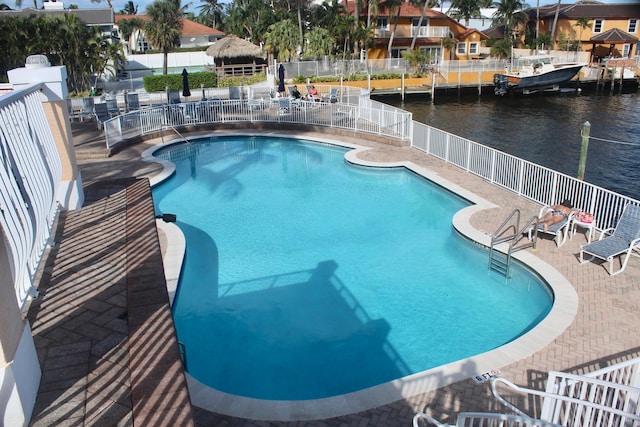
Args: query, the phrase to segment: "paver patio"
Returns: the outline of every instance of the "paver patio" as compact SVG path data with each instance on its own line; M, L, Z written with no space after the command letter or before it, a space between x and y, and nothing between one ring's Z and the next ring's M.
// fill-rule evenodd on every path
M487 384L476 384L473 380L459 381L435 391L359 413L325 420L293 422L253 421L213 413L190 406L162 275L161 252L147 180L135 180L159 172L159 166L140 161L141 152L160 140L142 142L129 146L109 158L104 157L104 141L91 122L73 125L75 143L82 172L87 200L82 210L63 213L59 221L56 244L47 261L40 286L41 295L31 307L29 315L43 373L32 425L247 426L409 426L414 412L426 410L438 419L454 421L458 411L503 411L492 398ZM623 274L611 278L599 263L578 264L579 245L585 243L584 235L578 234L559 249L551 240L540 239L534 254L560 271L574 286L579 296L578 312L572 324L544 349L508 366L498 367L506 378L531 388L542 388L549 369L581 373L631 357L640 356L640 338L636 332L640 326L640 261L632 259ZM472 225L479 230L491 233L514 207L535 215L539 207L531 202L439 160L407 147L392 147L352 136L336 135L335 139L372 147L359 156L372 161L409 160L433 171L451 182L496 204L499 208L479 212L471 218ZM310 132L306 136L327 139L330 135Z

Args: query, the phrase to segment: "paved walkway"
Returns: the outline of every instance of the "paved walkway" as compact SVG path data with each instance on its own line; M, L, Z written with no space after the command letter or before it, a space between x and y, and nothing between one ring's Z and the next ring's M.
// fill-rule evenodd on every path
M43 377L32 425L122 425L275 426L409 426L414 412L425 410L442 420L454 422L456 413L463 410L502 410L491 397L487 384L477 384L470 379L428 393L356 414L324 420L304 422L271 422L240 419L209 412L189 405L182 384L184 376L178 368L175 336L167 305L157 286L165 280L157 274L161 269L160 251L146 182L122 178L151 176L159 167L139 161L140 153L154 142L136 144L107 159L102 156L102 137L85 124L75 124L74 131L88 201L82 210L62 214L56 239L58 243L47 264L40 289L44 295L29 313L43 369ZM560 249L550 240L539 240L536 255L560 271L574 286L579 296L578 314L572 324L544 349L508 366L500 367L504 376L518 384L541 389L548 370L583 372L627 358L640 356L640 261L632 259L623 274L611 278L598 263L578 264L577 254L585 236L578 234ZM478 230L493 231L515 206L534 214L538 208L535 204L411 148L392 147L342 135L338 139L373 147L360 155L370 161L408 160L434 171L444 178L496 204L499 208L476 213L470 221ZM134 295L128 287L140 285L140 294Z

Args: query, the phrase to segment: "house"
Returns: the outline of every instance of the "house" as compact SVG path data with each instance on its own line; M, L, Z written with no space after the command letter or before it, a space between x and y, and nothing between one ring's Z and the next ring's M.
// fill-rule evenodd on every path
M443 13L428 8L421 23L420 20L422 9L409 2L402 2L399 11L392 13L382 4L379 8L373 43L368 49L367 55L369 59L401 58L402 52L410 50L414 35L416 35L415 48L427 52L433 62L452 59L463 60L479 58L481 41L489 38L480 31L470 29ZM349 12L353 14L354 7L352 2L348 2ZM390 39L393 38L390 52L387 51ZM398 23L394 34L394 23L397 16ZM366 20L366 8L361 19Z
M540 34L550 34L553 29L555 17L557 11L557 22L555 26L555 33L552 37L555 49L576 49L591 52L592 58L598 59L604 57L631 58L638 55L638 43L640 35L640 3L606 4L590 0L584 0L571 4L540 6L539 11ZM535 7L527 10L530 20L528 24L531 28L535 28L537 12ZM584 18L588 19L584 26L579 24Z
M102 35L107 36L111 36L114 23L114 16L113 9L109 8L73 9L65 9L63 1L59 0L43 0L43 9L27 8L19 10L6 10L0 11L0 16L15 17L27 17L32 15L41 16L74 15L82 21L88 26L98 27Z
M182 32L179 47L183 48L198 47L208 47L224 36L224 33L220 31L184 18L182 18ZM144 29L135 29L127 41L122 41L125 47L126 53L145 52L152 48L144 36ZM129 19L138 19L144 22L149 20L148 16L144 15L115 15L115 28L119 37L118 24L124 20Z

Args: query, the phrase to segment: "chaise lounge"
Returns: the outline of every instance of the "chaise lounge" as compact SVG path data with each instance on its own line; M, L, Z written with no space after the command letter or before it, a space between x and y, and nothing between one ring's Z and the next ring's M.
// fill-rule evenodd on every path
M626 266L630 256L640 256L637 252L640 248L640 206L628 204L625 208L619 221L615 228L603 230L598 241L582 246L580 252L580 264L590 261L594 258L599 258L609 262L609 274L613 276L622 272ZM615 272L613 266L613 261L616 256L621 256L621 268ZM590 258L584 259L584 253L590 255ZM605 237L606 234L610 234L609 236Z

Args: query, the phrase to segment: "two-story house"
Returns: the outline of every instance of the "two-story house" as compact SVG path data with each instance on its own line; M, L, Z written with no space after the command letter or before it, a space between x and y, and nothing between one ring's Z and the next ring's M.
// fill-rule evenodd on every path
M570 46L582 51L589 51L594 59L605 57L630 58L637 55L637 47L640 35L640 3L612 4L606 4L589 0L584 0L573 4L541 6L538 13L535 8L526 10L531 20L528 25L534 26L539 15L539 34L551 34L556 20L554 33L552 37L555 49Z
M367 57L371 59L402 58L402 52L410 50L414 35L417 36L414 48L422 50L429 54L432 62L454 59L462 60L479 58L481 41L489 38L480 31L468 28L441 12L428 8L421 23L421 8L407 2L402 2L399 12L390 13L388 8L380 6L377 16L373 42L367 51ZM349 13L353 14L353 2L348 2ZM360 19L367 20L366 8ZM392 38L392 44L389 52L388 45ZM398 17L397 26L393 24Z
M182 17L182 31L179 46L183 48L198 47L208 47L224 36L224 33L216 29L208 27ZM131 34L128 40L121 40L125 47L126 53L142 53L153 48L145 38L143 29L136 29ZM150 19L145 15L115 15L115 29L118 30L118 24L124 20L135 18L144 22Z

